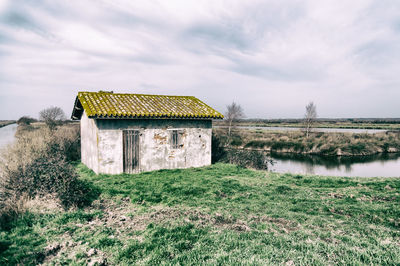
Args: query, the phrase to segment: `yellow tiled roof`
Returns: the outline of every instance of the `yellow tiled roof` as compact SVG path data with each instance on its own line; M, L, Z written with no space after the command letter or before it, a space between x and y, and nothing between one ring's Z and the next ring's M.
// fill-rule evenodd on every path
M156 95L134 94L124 94L99 91L101 92L79 92L75 102L74 110L72 115L72 119L79 119L84 109L88 117L95 118L183 118L190 118L194 119L199 118L222 119L223 115L193 96L176 96Z

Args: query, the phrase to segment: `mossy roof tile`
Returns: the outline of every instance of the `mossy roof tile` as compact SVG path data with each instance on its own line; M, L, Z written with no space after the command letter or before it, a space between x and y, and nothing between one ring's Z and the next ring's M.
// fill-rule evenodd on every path
M195 97L191 96L178 96L156 95L134 94L125 94L106 92L101 91L99 92L79 92L75 102L75 106L72 115L72 119L79 119L83 111L80 107L83 107L89 118L96 118L103 117L108 118L112 117L121 118L149 117L156 118L168 117L171 118L177 117L194 118L198 117L212 119L222 119L223 115Z

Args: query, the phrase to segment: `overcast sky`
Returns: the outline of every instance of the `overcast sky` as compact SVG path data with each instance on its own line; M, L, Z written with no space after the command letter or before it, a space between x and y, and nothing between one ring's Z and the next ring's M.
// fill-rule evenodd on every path
M69 118L78 91L112 90L118 92L195 96L224 113L227 105L233 101L241 104L248 118L279 118L302 117L307 103L314 100L319 117L400 117L400 0L315 0L211 1L87 0L0 0L0 119L16 119L23 115L37 117L40 110L49 106L61 106Z

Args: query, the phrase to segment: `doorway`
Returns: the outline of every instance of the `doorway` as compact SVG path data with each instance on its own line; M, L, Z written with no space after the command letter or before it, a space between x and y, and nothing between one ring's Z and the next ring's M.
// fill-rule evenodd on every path
M123 163L124 173L137 173L139 170L139 131L137 130L124 130L123 133Z

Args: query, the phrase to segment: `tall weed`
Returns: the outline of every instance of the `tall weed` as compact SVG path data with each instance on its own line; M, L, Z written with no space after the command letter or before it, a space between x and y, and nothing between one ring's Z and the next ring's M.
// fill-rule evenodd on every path
M79 180L74 168L69 162L79 160L80 146L79 130L75 127L62 127L55 131L51 131L45 127L31 131L26 131L22 134L19 134L14 145L8 147L0 157L0 220L6 224L10 220L16 217L20 211L12 207L13 202L8 199L23 201L26 198L30 198L44 196L51 194L56 196L64 208L68 208L72 206L81 207L90 204L91 200L97 196L98 192L91 184L85 181Z

